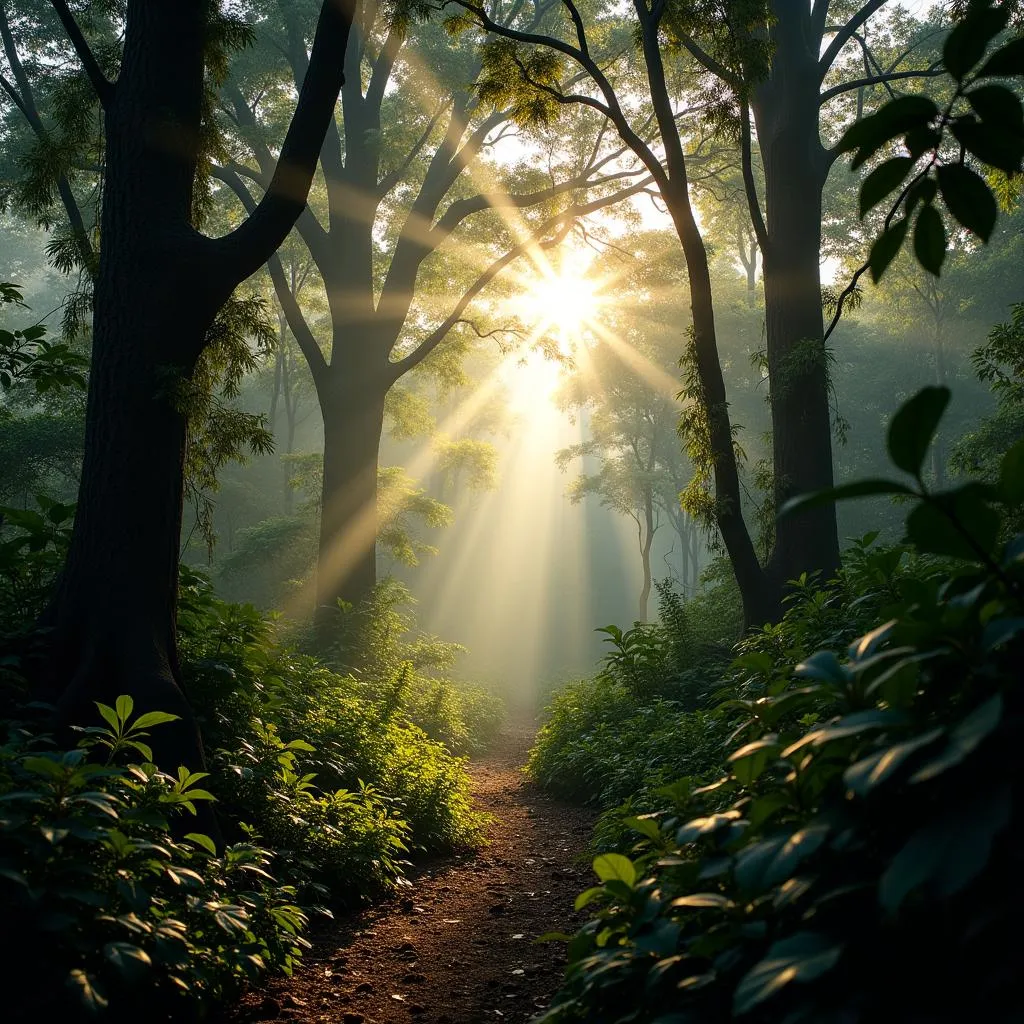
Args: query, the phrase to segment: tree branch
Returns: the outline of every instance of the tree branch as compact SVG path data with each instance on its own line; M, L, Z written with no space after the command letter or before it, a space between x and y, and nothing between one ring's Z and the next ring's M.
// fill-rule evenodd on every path
M643 191L643 185L637 184L606 197L572 207L545 222L527 239L519 243L496 260L484 271L462 295L449 315L417 348L403 358L391 363L391 380L395 381L419 364L440 344L463 315L470 302L510 264L533 248L547 249L558 245L570 231L574 222L582 217ZM552 237L540 240L548 231L556 231Z
M941 64L935 64L926 69L912 71L888 72L849 81L833 87L821 93L818 105L822 106L837 96L856 89L865 88L881 84L886 84L900 80L935 77L945 72Z
M860 10L844 25L838 30L819 61L818 66L820 77L822 81L841 51L857 30L875 13L885 4L888 0L868 0Z
M741 106L741 141L742 175L753 229L763 257L769 252L769 237L760 204L753 172L752 158L751 122L749 104L745 99Z
M328 369L324 355L304 316L298 303L295 291L290 287L279 256L276 251L267 259L267 269L275 289L276 296L290 328L308 364L315 383L319 386L322 377ZM250 216L257 210L257 204L237 173L231 169L216 166L212 173L231 187Z
M303 80L297 104L282 147L273 176L264 195L250 216L230 234L212 241L213 268L224 268L229 276L240 281L255 272L281 244L305 207L313 176L344 77L343 65L353 17L355 0L324 0L318 21L309 65Z
M101 106L106 108L113 94L114 86L104 75L76 20L64 0L50 0L68 38L76 52L84 70L92 85Z

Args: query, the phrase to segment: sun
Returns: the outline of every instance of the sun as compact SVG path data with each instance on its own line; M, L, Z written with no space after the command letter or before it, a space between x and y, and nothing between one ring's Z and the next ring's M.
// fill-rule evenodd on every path
M513 308L516 315L529 326L535 339L555 341L562 354L569 355L586 333L589 326L598 318L605 297L601 294L603 282L590 274L589 262L574 254L564 258L559 265L545 262L528 277L521 281L522 289L513 300Z

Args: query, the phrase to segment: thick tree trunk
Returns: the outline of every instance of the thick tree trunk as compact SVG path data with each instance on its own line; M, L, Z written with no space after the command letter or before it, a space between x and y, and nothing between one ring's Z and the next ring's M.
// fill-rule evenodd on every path
M316 593L316 617L318 637L321 643L330 643L338 600L358 605L370 598L376 585L377 483L379 449L383 428L385 386L373 383L343 363L339 370L345 374L343 387L324 388L321 398L324 426L323 488Z
M776 46L770 79L756 91L754 110L765 178L768 243L762 257L773 436L774 495L777 508L793 495L832 487L833 474L828 376L821 307L820 260L822 192L828 166L819 136L819 88L818 53L801 29L805 11L783 11L772 30ZM769 570L775 584L781 585L805 572L820 572L827 579L839 565L839 549L834 506L829 505L779 520Z

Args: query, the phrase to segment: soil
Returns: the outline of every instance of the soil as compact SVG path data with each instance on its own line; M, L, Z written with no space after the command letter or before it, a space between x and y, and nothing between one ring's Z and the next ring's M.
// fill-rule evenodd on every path
M574 897L590 883L589 870L578 861L594 821L591 811L558 802L543 793L521 772L535 729L526 723L507 727L493 752L470 765L476 806L492 816L485 848L423 863L409 877L412 886L360 913L333 923L330 933L320 936L295 975L248 995L230 1016L230 1024L275 1020L340 1024L521 1024L546 1008L563 975L565 946L558 942L534 943L535 938L551 931L573 932L585 919L573 911Z

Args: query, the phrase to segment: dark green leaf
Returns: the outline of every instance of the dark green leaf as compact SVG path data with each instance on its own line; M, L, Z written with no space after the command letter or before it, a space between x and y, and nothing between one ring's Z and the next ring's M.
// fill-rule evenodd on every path
M922 207L916 218L913 242L915 257L923 268L934 275L938 276L946 256L947 237L941 216L934 206L929 204Z
M895 466L912 475L918 476L938 425L950 399L949 388L929 386L924 388L904 404L894 415L888 431L887 444L889 454Z
M1009 14L1008 8L987 8L975 6L949 34L943 48L943 62L948 72L959 81L981 60L989 44L1005 27Z
M977 73L977 77L1001 77L1024 76L1024 37L1010 42L995 51Z
M886 104L878 111L851 126L844 134L838 144L839 152L858 151L851 165L851 169L856 169L887 143L907 131L925 126L940 113L934 102L926 97L918 96L902 96Z
M76 968L70 972L66 984L74 993L81 1005L88 1013L98 1016L108 1006L108 1000L97 987L94 978L81 969Z
M983 124L987 124L991 130L1000 131L1024 132L1024 107L1011 90L1002 85L990 84L973 89L965 95L972 107L982 120Z
M922 503L909 514L906 523L907 538L919 551L978 562L982 555L991 553L996 545L1001 520L999 514L986 502L986 492L977 485L967 485L959 490L938 496L932 501Z
M733 1012L738 1015L745 1014L776 994L792 982L805 983L816 979L834 967L842 954L842 947L820 934L809 932L800 932L771 946L766 957L753 967L737 985L733 1000Z
M949 164L939 168L937 174L939 184L946 207L959 223L987 243L998 218L998 205L991 191L981 176L967 166L959 164Z
M1001 695L996 694L973 711L950 732L946 747L938 756L930 760L911 777L911 782L917 784L931 779L962 762L1001 722L1003 714L1003 703Z
M1000 500L1009 506L1016 507L1024 503L1024 439L1016 442L1006 453L1003 457L1000 466L1000 475L998 489Z
M963 117L953 122L951 129L954 136L977 159L1010 175L1021 172L1024 160L1024 136L1003 130L993 130L992 126L981 123L973 117Z
M103 953L105 957L121 974L130 979L145 976L152 965L150 957L141 947L125 942L109 942L103 948Z
M896 190L904 180L915 163L914 158L901 156L888 160L873 169L861 185L860 194L860 217L862 218L882 200Z
M786 501L779 511L779 518L801 511L840 501L863 497L882 495L910 495L916 493L902 483L881 479L864 479L820 491L796 496Z
M896 744L853 764L844 772L843 779L848 789L861 797L866 797L871 790L891 777L914 754L930 745L943 735L943 729L933 729L903 743Z
M898 253L906 236L908 225L906 218L902 218L896 221L877 238L873 244L869 254L868 262L873 282L877 284Z

